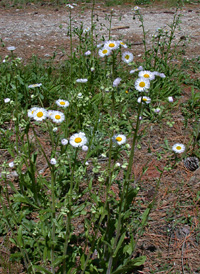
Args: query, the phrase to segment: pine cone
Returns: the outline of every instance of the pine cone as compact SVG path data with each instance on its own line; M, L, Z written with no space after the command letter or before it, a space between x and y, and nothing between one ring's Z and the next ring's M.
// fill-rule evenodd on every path
M187 169L191 171L195 171L199 166L199 161L197 157L187 157L184 161L184 165Z

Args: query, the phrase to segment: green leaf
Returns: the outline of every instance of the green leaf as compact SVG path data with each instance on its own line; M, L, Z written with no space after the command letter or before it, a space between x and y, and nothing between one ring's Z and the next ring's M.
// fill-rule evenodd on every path
M148 219L148 218L150 212L150 208L147 208L142 215L142 216L141 220L142 218L141 225L144 226L145 225Z
M128 271L135 270L133 269L139 266L143 265L146 259L146 256L141 256L139 257L127 262L125 265L119 267L118 269L111 273L112 274L120 274L124 273Z
M113 257L116 257L117 253L123 242L126 234L126 232L124 232L120 238L120 240L118 242L117 246L113 255Z
M48 274L52 274L53 273L41 266L34 265L32 267L34 270L38 270Z

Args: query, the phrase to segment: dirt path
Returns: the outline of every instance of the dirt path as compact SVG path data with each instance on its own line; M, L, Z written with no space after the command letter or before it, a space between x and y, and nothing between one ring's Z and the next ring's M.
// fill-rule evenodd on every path
M3 59L8 52L6 46L16 46L16 54L24 59L30 58L32 54L36 54L41 57L51 57L55 51L57 61L63 58L63 50L68 51L69 47L68 27L69 25L69 12L66 7L58 8L51 6L39 6L32 5L22 9L5 9L1 7L0 12L0 35L6 47L0 49L0 55ZM128 41L132 43L132 50L138 53L143 53L142 38L142 32L138 18L133 20L134 12L130 9L134 6L128 5L123 7L119 6L114 8L112 27L112 35L113 39L124 38L125 43ZM199 55L200 49L200 4L185 6L180 12L183 16L181 18L181 29L176 32L175 42L178 42L180 38L185 40L188 45L186 55L191 58ZM142 8L142 13L144 16L144 22L146 30L148 30L147 37L149 41L158 27L163 27L168 24L172 24L175 8L163 8L160 6L148 7ZM76 6L72 11L73 27L78 27L83 23L84 28L90 26L91 9L89 4ZM96 22L97 32L108 38L108 33L107 29L110 23L104 18L109 15L111 9L97 4L95 8L95 16L94 21L99 20Z

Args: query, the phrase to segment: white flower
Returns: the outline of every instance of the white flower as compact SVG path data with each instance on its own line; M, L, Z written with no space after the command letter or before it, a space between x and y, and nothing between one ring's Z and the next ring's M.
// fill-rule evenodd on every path
M32 84L27 87L29 88L33 88L42 86L42 83L35 83L37 84Z
M121 165L118 161L115 165L116 168L120 167Z
M129 63L133 61L133 54L129 52L124 52L122 55L122 59L125 63Z
M122 79L118 77L119 78L116 78L113 82L113 87L117 87L121 81Z
M177 143L178 144L174 144L172 147L172 150L177 153L181 153L185 151L185 146L183 144Z
M130 71L130 74L132 74L137 71L142 70L144 69L142 68L144 67L140 66L139 67L135 69Z
M141 101L147 103L148 105L151 101L151 99L149 97L145 96L141 97L139 97L137 101L139 103L141 103Z
M121 145L125 143L126 143L126 136L121 134L116 134L118 135L114 135L112 138L113 142L118 143L116 144Z
M50 118L51 118L53 114L55 111L53 110L48 110L47 113L47 117Z
M88 160L87 162L86 160L85 165L88 166L89 164Z
M56 128L55 126L53 129L53 132L57 132L58 130L57 126Z
M140 71L138 76L140 77L144 77L146 79L150 80L154 80L155 78L155 77L154 73L153 73L149 71Z
M36 107L32 107L32 108L28 110L28 116L29 118L33 118L35 110L38 108Z
M156 76L160 76L158 77L165 78L166 77L164 73L160 73L156 71L155 71L152 73Z
M139 91L140 92L144 92L142 91L148 92L148 90L150 86L150 81L148 79L144 78L138 78L135 82L135 89Z
M46 119L47 115L47 111L43 108L35 108L37 109L33 112L33 116L34 120L38 121L42 121L42 120Z
M142 9L140 7L136 6L132 9L135 11L139 11L137 10Z
M13 161L8 164L10 168L13 168L15 165Z
M108 49L113 50L117 49L119 46L119 42L117 41L106 41L104 45L104 47Z
M12 51L13 51L17 48L13 46L9 46L8 48L7 46L7 50Z
M158 107L155 109L154 110L155 113L159 113L161 109Z
M90 31L90 27L86 27L83 31L84 34Z
M58 99L56 102L57 105L61 107L65 108L69 106L69 102L65 100L61 99Z
M100 43L102 44L97 44L97 48L99 48L103 46L105 44Z
M78 93L77 97L78 95L78 98L82 98L82 93Z
M86 152L87 150L88 152L88 146L84 145L82 146L82 150Z
M84 133L82 132L78 132L80 133L76 133L71 136L69 142L73 147L80 147L84 146L87 142L87 139Z
M89 56L91 53L91 51L89 50L85 52L85 56Z
M62 139L61 142L62 145L67 145L68 144L68 140L66 139Z
M10 98L5 98L4 101L5 103L9 103L10 102Z
M100 49L99 52L98 51L100 57L102 57L110 55L111 51L110 49L103 47L105 48Z
M118 41L119 44L125 48L127 48L127 45L122 41Z
M51 165L56 165L57 164L57 160L54 158L53 157L50 161Z
M88 79L84 79L80 78L82 79L77 79L76 82L79 83L85 83L89 80Z
M54 121L52 122L59 123L60 123L64 121L65 120L65 116L62 112L58 111L53 111L52 115L49 117Z
M173 97L169 96L171 97L168 97L168 101L171 102L173 102Z
M65 6L69 8L72 9L74 8L71 4L68 4Z

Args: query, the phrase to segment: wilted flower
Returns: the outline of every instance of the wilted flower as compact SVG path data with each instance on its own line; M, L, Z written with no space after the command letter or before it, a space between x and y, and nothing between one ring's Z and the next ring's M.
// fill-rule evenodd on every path
M85 56L89 56L91 53L91 51L89 50L85 52Z
M118 41L119 44L125 48L127 48L127 46L124 42L120 41Z
M8 48L7 46L7 50L12 51L13 51L17 48L13 46L9 46Z
M71 4L68 4L65 6L69 8L72 9L74 8Z
M33 118L34 113L37 108L38 107L32 107L32 108L28 110L28 116L29 118Z
M42 86L42 83L35 83L37 84L32 84L27 87L29 88L33 88Z
M57 132L58 130L57 126L56 128L55 126L53 129L53 132Z
M80 78L82 79L77 79L76 82L79 83L85 83L89 80L88 79L84 79Z
M116 78L113 82L113 87L117 87L121 81L122 79L118 77L119 78Z
M178 144L175 144L172 146L172 150L176 153L181 153L185 151L185 146L183 144L177 143Z
M155 114L156 113L159 113L161 109L158 107L154 109Z

